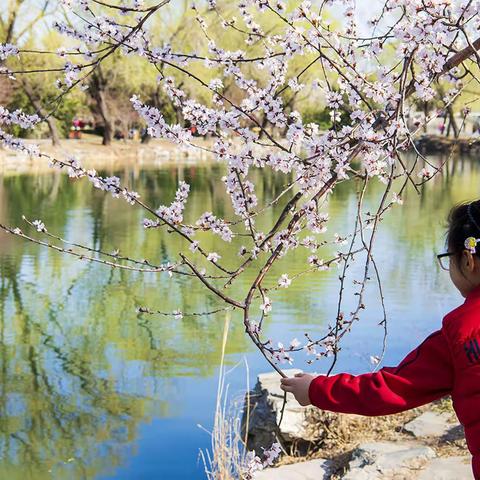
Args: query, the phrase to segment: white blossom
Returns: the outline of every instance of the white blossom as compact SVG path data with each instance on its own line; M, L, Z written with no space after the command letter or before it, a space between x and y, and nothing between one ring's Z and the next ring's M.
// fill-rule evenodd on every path
M210 230L214 233L220 236L224 241L228 242L232 241L233 233L229 227L224 220L218 218L210 212L206 212L197 220L196 225L205 230Z
M210 262L216 263L221 257L218 253L214 252L210 252L212 253L208 253L207 258L207 260L212 261Z
M375 355L376 356L370 356L370 363L373 365L378 365L380 361L380 357L379 357Z
M45 224L40 220L34 220L32 223L33 227L34 225L36 229L38 232L46 232Z
M177 124L173 125L168 125L160 111L156 108L142 104L137 96L134 96L130 99L134 108L147 123L147 132L153 137L160 138L164 138L173 142L181 145L190 143L192 135L189 129L186 129Z
M403 200L397 193L393 192L392 195L392 203L396 203L400 205L404 204L403 203Z
M40 122L40 118L37 114L31 115L25 114L20 108L12 112L0 105L0 125L10 125L14 124L19 126L25 129L29 129L33 128L36 124Z
M272 309L272 303L270 299L266 296L263 298L263 302L260 306L261 311L262 310L264 314L268 314Z
M180 224L183 220L183 212L185 208L185 205L189 195L190 187L186 182L180 180L179 186L175 195L175 199L169 207L161 205L156 211L156 212L160 217L173 224Z
M18 55L19 51L17 47L12 44L6 43L4 44L0 44L0 60L4 60L8 57L10 56L14 56Z
M183 314L180 310L176 310L172 312L174 316L175 319L179 320L183 319Z
M21 139L17 138L12 135L7 133L0 129L0 141L4 147L14 150L20 151L25 153L30 156L39 156L40 152L38 145L28 143Z
M290 341L290 349L295 349L301 346L301 343L297 340L299 339L295 338Z
M423 179L428 179L432 177L433 173L428 167L424 167L418 172L417 176Z

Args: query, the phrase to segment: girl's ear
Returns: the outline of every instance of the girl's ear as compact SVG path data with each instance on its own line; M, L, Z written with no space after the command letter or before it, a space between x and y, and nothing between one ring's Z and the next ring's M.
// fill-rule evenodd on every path
M465 249L462 254L462 266L465 272L472 273L474 270L476 266L475 258L470 251Z

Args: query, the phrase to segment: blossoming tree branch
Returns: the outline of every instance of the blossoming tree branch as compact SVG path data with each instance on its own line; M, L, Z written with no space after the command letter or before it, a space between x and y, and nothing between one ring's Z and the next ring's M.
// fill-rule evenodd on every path
M140 313L181 316L213 314L228 309L241 311L246 334L273 368L282 376L281 363L291 363L296 352L304 350L315 360L332 355L335 362L341 341L361 315L366 284L371 277L378 284L379 302L383 305L381 278L375 261L374 244L380 221L401 198L405 188L417 189L443 169L416 150L414 137L435 118L463 99L464 90L479 86L480 44L480 0L388 0L377 4L369 17L359 12L355 0L333 0L294 2L251 0L236 2L191 2L189 13L202 41L185 50L175 43L159 39L152 22L167 9L176 9L175 1L151 2L136 0L112 3L98 0L63 0L63 17L54 19L52 27L64 37L64 46L56 52L8 42L0 45L1 74L14 82L47 72L55 76L56 95L34 114L0 108L0 139L4 146L44 159L51 167L65 171L73 179L83 179L146 213L142 227L153 236L158 229L183 238L185 249L169 262L160 265L150 260L103 251L58 236L39 220L26 219L29 231L16 226L0 225L3 230L56 251L113 268L187 277L193 282L200 282L218 301L218 308L206 312L154 311L147 306L139 306ZM189 207L190 184L180 181L173 203L160 198L157 205L149 205L119 178L102 176L85 168L72 156L58 158L42 151L40 147L13 135L13 126L31 130L47 120L75 89L88 89L90 79L114 55L139 58L151 67L151 74L183 117L180 123L168 123L162 110L139 93L131 98L131 107L145 124L151 137L168 140L180 148L206 150L226 169L221 181L231 201L231 214L228 219L206 210L193 224L183 220ZM340 270L337 316L317 339L307 333L302 341L267 338L264 333L264 319L275 307L275 291L290 286L300 275L327 270L334 265ZM354 181L359 185L356 213L349 232L330 234L327 201L340 183ZM289 100L302 93L322 98L330 117L328 129L305 121ZM252 171L271 172L284 180L279 195L260 201ZM272 266L300 248L309 251L308 263L294 276L288 271L272 279ZM362 279L355 279L355 307L350 313L343 313L345 284L349 265L362 260ZM363 211L364 192L373 178L383 184L374 212ZM208 234L235 251L235 265L201 243ZM434 100L442 107L412 123L417 105ZM241 297L235 287L240 277L250 278L248 292ZM473 101L462 103L463 124L467 119ZM54 55L58 65L46 68L41 59ZM24 66L23 57L38 59L38 67ZM194 125L198 134L212 141L202 143L187 125ZM337 252L324 259L320 252L332 247ZM383 308L385 335L388 320Z

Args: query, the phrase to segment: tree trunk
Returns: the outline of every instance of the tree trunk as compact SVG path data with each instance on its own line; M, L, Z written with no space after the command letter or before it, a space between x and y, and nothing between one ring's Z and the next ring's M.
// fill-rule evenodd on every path
M111 144L113 136L113 123L110 117L106 101L106 95L105 91L107 82L106 81L99 66L93 74L91 78L90 91L97 105L98 111L102 119L104 126L102 144L107 146Z
M267 126L268 122L268 118L266 114L264 114L262 120L260 128L259 136L259 140L262 140L265 135L265 130Z
M52 143L52 145L57 146L60 144L60 138L56 124L55 119L51 116L47 115L40 101L35 94L33 90L27 82L23 81L21 83L24 90L30 102L35 109L37 113L41 118L45 120L48 126Z
M428 126L426 120L428 118L429 108L428 102L424 102L423 105L424 120L423 125L423 131L426 135L428 132Z
M457 138L459 134L459 130L456 121L453 110L452 105L449 105L447 109L448 114L449 118L449 122L446 135L449 136L451 127L453 129L454 137Z
M144 144L148 144L150 142L151 138L152 137L148 134L146 128L145 131L142 135L141 138L141 143Z

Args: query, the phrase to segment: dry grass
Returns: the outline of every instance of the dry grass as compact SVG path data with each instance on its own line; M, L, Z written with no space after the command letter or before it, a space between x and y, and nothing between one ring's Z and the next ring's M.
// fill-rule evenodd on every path
M312 434L317 440L311 444L307 452L300 455L300 449L293 445L289 455L283 457L278 464L289 464L319 458L332 460L334 473L332 480L339 477L344 472L350 459L352 450L361 443L371 441L392 441L411 440L413 436L404 430L403 426L424 411L431 410L440 413L450 413L454 422L455 416L450 399L444 399L437 402L394 415L375 417L365 417L354 415L337 414L316 409L312 410L312 414L310 428ZM425 439L424 443L433 448L439 456L466 455L466 446L462 429L458 428L451 432L448 436L437 439Z
M238 480L246 468L246 449L244 449L244 442L241 436L240 416L228 411L227 405L228 389L224 391L224 402L219 405L216 411L213 431L209 432L211 436L211 446L210 450L202 451L200 453L204 466L205 473L208 480Z
M225 382L226 378L224 363L225 347L227 342L230 319L229 313L226 314L222 343L222 353L219 374L216 405L213 429L210 433L211 439L211 445L210 450L202 451L200 453L204 466L206 476L208 480L238 480L246 469L247 460L246 455L247 451L245 447L246 439L242 437L241 413L244 406L244 397L233 400L229 398L228 386ZM246 365L247 387L247 392L249 391L248 384L248 365ZM248 423L249 414L247 410L246 415Z

